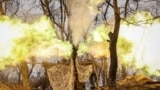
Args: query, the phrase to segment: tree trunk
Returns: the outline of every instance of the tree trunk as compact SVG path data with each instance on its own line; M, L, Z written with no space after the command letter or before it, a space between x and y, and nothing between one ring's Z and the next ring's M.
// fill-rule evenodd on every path
M20 66L20 71L22 76L23 84L23 90L31 90L30 81L29 82L28 71L28 67L26 61L21 61Z
M105 58L103 61L104 66L103 64L104 68L104 69L102 73L103 79L103 86L106 86L107 82L107 71L108 67L107 60Z
M120 13L118 12L120 12L117 4L117 0L113 0L114 15L115 21L114 27L114 31L112 34L111 32L109 33L110 41L110 48L109 46L110 52L110 56L111 60L109 72L109 87L115 87L116 85L116 74L118 65L117 54L117 48L116 48L119 32L121 18L120 20Z
M4 3L2 2L0 2L0 15L5 15L5 12L2 4Z
M77 68L76 63L75 59L76 61L77 54L77 50L78 50L73 44L73 49L72 56L73 60L74 74L75 79L74 82L74 90L85 90L85 86L84 83L80 82L79 82Z

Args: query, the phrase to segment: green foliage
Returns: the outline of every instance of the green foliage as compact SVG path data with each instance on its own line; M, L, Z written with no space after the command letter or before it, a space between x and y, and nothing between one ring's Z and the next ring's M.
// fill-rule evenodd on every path
M6 67L4 66L6 65L11 65L12 64L13 65L14 64L12 59L9 57L5 58L1 59L0 57L0 70Z
M145 74L146 75L159 76L160 74L160 70L158 69L154 70L153 71L151 67L147 65L143 65L142 67L137 69L139 73Z
M108 28L104 25L99 25L101 26L97 26L93 32L89 34L88 39L87 37L86 43L87 43L90 44L88 43L101 42L106 41L108 38L108 32L109 32Z
M71 56L72 52L72 46L70 42L68 41L63 41L56 39L58 40L54 40L55 42L53 45L53 47L58 48L59 52L58 52L60 57L62 57L66 59L67 59Z
M78 49L77 54L78 52L78 56L81 56L87 53L88 49L88 45L85 43L80 43Z
M130 53L131 53L133 45L132 42L131 42L125 38L124 37L120 37L118 40L117 46L118 48L118 53L122 55L126 55Z
M149 75L147 74L152 74L148 71L150 71L150 67L148 65L144 65L144 66L140 68L140 71L144 74Z
M108 28L104 25L99 25L101 26L97 26L94 31L89 34L86 40L86 42L80 43L78 49L78 56L81 56L87 53L90 53L91 55L91 52L89 52L89 48L93 47L92 46L96 47L94 46L96 43L100 43L98 44L105 42L107 42L108 36L108 32L109 32ZM97 46L101 46L102 47L101 45L97 45ZM107 49L108 49L108 47L104 48ZM104 45L103 43L102 45Z
M150 12L140 11L139 11L135 12L135 13L130 15L129 18L125 19L128 21L124 21L123 19L122 23L127 24L152 24L154 20L154 19Z
M127 39L123 37L119 37L118 40L117 47L117 51L119 60L121 63L122 64L125 66L129 64L128 63L132 60L128 60L132 58L128 58L128 55L132 52L133 44L133 43L128 40Z
M55 31L52 27L50 23L50 21L48 21L46 17L42 17L41 19L40 17L40 20L32 24L20 24L23 25L22 28L21 28L24 35L22 37L14 39L14 44L15 44L12 51L12 55L11 55L14 60L25 60L28 56L30 54L31 50L33 50L38 46L43 44L44 46L44 43L46 47L50 45L53 41L53 40L56 36Z
M5 48L9 48L12 49L7 51L7 56L1 56L0 59L0 63L1 61L0 67L2 68L7 64L12 64L9 62L15 63L19 62L23 60L27 60L30 56L35 55L41 53L43 53L43 55L47 56L47 54L59 55L61 57L67 58L71 56L72 50L72 46L68 41L64 42L60 40L56 37L56 34L51 22L50 21L46 16L43 16L38 20L31 24L26 23L22 23L19 19L12 19L8 17L4 16L5 17L0 17L0 28L3 28L3 31L2 29L0 30L1 34L0 37L1 35L3 39L0 39L0 43L6 42L5 43L4 45L0 45L0 50L6 44L7 44ZM48 50L51 49L56 49L52 51ZM54 52L54 51L58 50L58 52ZM40 52L38 51L42 51L43 52ZM3 35L4 34L6 35Z

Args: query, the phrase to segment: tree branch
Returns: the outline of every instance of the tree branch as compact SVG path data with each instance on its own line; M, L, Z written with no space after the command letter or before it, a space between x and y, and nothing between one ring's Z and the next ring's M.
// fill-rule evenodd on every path
M130 0L126 0L125 7L125 11L124 18L126 18L127 14L127 8L129 1Z
M110 5L109 2L110 4L110 0L106 0L106 4L107 2L108 4L105 11L104 15L104 19L107 20L106 18L107 12L108 14L108 9Z

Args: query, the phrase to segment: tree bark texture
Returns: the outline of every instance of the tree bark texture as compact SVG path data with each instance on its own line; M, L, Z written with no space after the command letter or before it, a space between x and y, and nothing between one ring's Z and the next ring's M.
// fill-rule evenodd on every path
M73 61L74 73L75 80L74 81L74 90L85 90L85 83L79 82L77 68L76 63L75 59L76 61L77 53L77 49L78 51L77 46L76 48L73 44L73 48L72 57Z
M120 12L117 4L117 0L113 0L113 4L114 8L113 6L114 10L114 20L115 18L114 30L112 34L110 31L109 35L110 39L110 48L109 46L110 52L110 56L111 60L109 72L109 86L114 86L115 88L116 80L116 76L118 64L117 55L117 46L116 48L119 32L121 18L120 20Z
M2 3L4 2L0 2L0 15L5 15L5 13Z

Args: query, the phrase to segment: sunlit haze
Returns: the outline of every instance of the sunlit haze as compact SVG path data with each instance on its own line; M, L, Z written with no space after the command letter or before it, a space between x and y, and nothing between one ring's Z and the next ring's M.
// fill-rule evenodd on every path
M67 58L71 56L72 50L72 44L66 41L65 42L60 40L56 37L55 31L50 22L47 18L43 16L43 17L36 21L32 24L23 23L19 20L15 19L10 19L7 17L2 17L0 23L0 57L1 65L3 65L2 61L6 59L7 58L9 58L16 61L23 60L24 60L31 56L44 57L52 57L50 56ZM119 37L123 37L127 40L133 43L133 47L131 53L123 56L123 62L130 64L134 61L135 61L135 67L133 68L141 68L145 65L149 66L150 68L149 72L152 74L156 70L160 68L159 62L160 56L159 58L160 48L160 44L159 40L160 36L159 23L154 23L152 24L143 24L138 26L122 24L120 29L120 33ZM110 43L106 42L108 38L107 36L109 31L108 28L103 25L99 25L101 26L96 27L94 31L88 34L87 38L85 42L79 44L78 51L78 56L81 56L85 54L85 53L89 53L91 55L95 58L99 58L104 57L108 58L110 54L109 53L109 44ZM78 36L73 36L73 38L77 37ZM78 30L78 25L76 29ZM78 40L79 41L74 41L76 42L80 41Z
M153 24L144 24L139 26L127 25L121 25L120 34L120 36L122 36L126 38L127 40L131 41L134 45L132 51L132 53L125 57L127 59L124 59L129 61L128 65L129 64L134 60L136 61L136 68L141 68L145 65L149 66L150 68L149 72L153 74L156 69L160 69L160 64L159 66L160 60L159 54L160 56L160 44L159 40L160 36L160 32L159 28L160 24L159 23L155 23Z
M16 63L18 63L23 60L29 60L27 59L33 56L36 57L47 57L45 58L52 57L60 57L67 58L71 56L72 50L72 45L68 42L66 41L64 42L60 40L56 37L55 31L51 24L50 20L45 16L43 16L39 19L33 23L31 24L21 22L19 19L12 19L6 16L4 18L3 15L0 19L0 51L1 49L0 56L0 69L1 69L7 64Z

